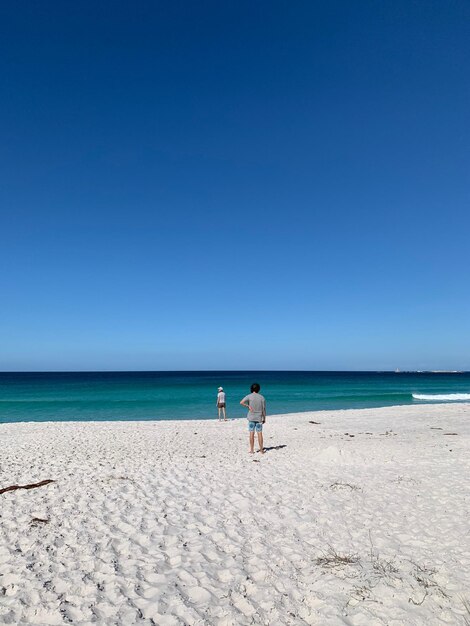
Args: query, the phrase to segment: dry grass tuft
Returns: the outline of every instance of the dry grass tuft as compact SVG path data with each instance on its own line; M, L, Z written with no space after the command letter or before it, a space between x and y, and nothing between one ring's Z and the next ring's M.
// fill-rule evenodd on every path
M397 578L399 573L399 569L395 565L393 560L388 560L381 558L376 557L372 562L372 567L379 577L388 578Z
M370 550L370 562L375 573L380 579L388 578L389 579L400 579L399 570L395 565L394 560L390 559L381 558L378 551L375 548L372 539L372 535L369 529L369 539L371 547Z
M466 615L464 615L464 625L466 626L470 626L470 602L467 598L463 597L462 596L461 600L465 610Z
M331 547L330 546L328 552L323 555L324 556L316 558L316 564L326 568L333 569L339 567L343 567L347 565L353 565L359 563L359 556L355 554L347 554L338 552Z
M418 583L425 591L425 595L423 601L428 594L433 592L439 595L444 598L449 598L448 594L432 579L432 576L437 573L437 570L429 568L419 565L415 563L412 563L415 568L412 574L414 578Z

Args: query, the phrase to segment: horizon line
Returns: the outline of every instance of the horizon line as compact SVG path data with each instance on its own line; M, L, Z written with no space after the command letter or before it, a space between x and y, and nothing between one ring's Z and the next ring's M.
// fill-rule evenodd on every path
M388 373L400 374L413 373L457 374L470 373L470 370L437 370L425 369L421 370L413 369L398 370L394 369L367 369L363 370L345 369L329 369L325 370L319 369L219 369L201 369L149 370L145 369L129 370L123 369L109 370L105 369L93 370L79 369L81 370L0 370L0 374L67 374L90 373L221 373L282 372L305 373Z

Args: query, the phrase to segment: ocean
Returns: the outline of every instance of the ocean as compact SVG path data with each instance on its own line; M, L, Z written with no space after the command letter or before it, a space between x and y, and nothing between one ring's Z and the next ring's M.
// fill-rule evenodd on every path
M151 420L215 419L217 413L216 406L217 387L223 386L227 396L227 416L233 419L247 415L238 402L249 392L250 383L258 382L267 401L268 414L274 414L331 409L363 408L438 402L455 402L470 401L470 373L436 373L261 371L213 371L209 372L124 372L0 373L0 423L24 421Z

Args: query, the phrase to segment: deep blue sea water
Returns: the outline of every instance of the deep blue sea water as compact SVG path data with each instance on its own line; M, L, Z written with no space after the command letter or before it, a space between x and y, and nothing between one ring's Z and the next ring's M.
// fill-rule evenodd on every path
M362 408L425 403L440 401L470 401L470 373L312 372L259 371L255 372L91 372L69 373L0 373L0 422L32 421L210 419L216 416L215 404L218 385L223 386L226 392L228 417L243 417L245 412L238 402L249 392L251 382L259 382L267 400L268 414L329 409Z

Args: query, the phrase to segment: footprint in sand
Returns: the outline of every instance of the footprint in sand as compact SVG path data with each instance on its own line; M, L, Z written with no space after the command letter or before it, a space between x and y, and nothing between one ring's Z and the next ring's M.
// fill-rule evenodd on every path
M194 603L197 604L207 603L211 599L211 595L209 591L202 587L195 586L186 590L186 594L189 600Z

